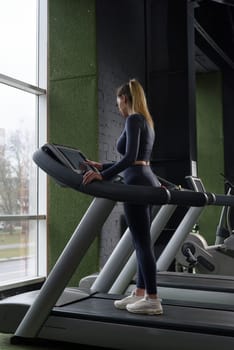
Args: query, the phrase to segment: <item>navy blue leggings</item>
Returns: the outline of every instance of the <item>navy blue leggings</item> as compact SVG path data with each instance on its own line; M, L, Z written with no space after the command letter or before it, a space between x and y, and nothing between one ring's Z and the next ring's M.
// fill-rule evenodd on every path
M124 203L124 209L127 223L132 235L134 247L136 251L137 263L137 288L144 288L148 294L157 294L156 269L155 259L151 243L150 233L151 219L151 209L150 205L138 205L130 203ZM128 168L124 173L124 179L126 184L151 186L160 186L160 183L155 175L149 166L134 165Z

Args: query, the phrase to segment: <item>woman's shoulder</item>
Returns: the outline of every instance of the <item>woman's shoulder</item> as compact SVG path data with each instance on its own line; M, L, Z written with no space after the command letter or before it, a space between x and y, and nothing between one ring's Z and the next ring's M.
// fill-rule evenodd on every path
M140 114L135 113L135 114L128 115L130 116L127 119L128 122L131 123L140 123L144 122L145 118Z

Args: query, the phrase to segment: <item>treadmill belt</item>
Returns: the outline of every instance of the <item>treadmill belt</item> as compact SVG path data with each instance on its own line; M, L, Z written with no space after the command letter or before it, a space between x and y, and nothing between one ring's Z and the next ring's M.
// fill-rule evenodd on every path
M169 302L163 301L164 314L155 316L132 314L124 310L119 310L114 307L113 303L114 299L98 294L87 299L59 308L55 307L52 312L52 316L64 316L70 318L84 319L88 320L144 327L159 328L199 333L211 334L234 337L234 312L229 310L206 308L200 306L196 303L190 303L190 305L184 305L180 302L176 305Z
M157 278L159 286L178 288L190 289L199 290L203 290L219 292L227 292L234 293L234 280L232 277L201 274L182 273L168 272L158 272Z

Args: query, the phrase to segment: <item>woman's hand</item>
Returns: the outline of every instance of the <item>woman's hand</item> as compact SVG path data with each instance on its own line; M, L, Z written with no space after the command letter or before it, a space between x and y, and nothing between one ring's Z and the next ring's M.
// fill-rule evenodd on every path
M91 170L87 171L83 176L83 184L85 185L95 180L97 180L102 181L103 179L101 174Z
M94 167L98 170L102 170L103 166L102 167L102 163L97 162L90 160L87 159L84 163L90 165Z

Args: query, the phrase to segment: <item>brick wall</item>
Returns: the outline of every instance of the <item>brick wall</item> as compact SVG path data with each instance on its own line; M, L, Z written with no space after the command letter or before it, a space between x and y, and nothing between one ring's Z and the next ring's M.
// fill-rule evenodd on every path
M144 86L145 80L145 34L144 11L144 1L126 0L115 1L101 0L97 0L96 4L97 8L97 41L98 63L98 100L99 122L99 160L103 162L117 161L120 157L116 150L116 142L124 126L124 120L119 114L116 105L116 88L125 82L134 77L140 80ZM122 204L118 203L109 217L104 226L102 232L100 246L100 266L103 266L119 239L123 230L123 211Z

